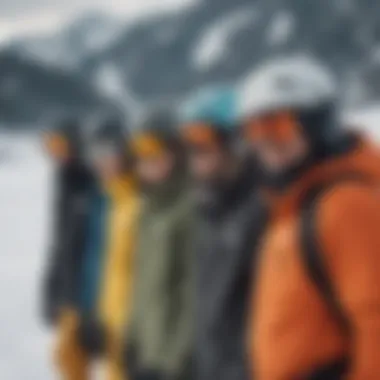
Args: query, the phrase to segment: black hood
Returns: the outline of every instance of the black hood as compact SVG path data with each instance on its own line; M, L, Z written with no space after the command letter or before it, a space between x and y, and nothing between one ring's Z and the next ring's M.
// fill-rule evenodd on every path
M89 134L88 139L88 143L91 144L111 143L116 146L119 150L124 152L127 148L128 134L126 129L121 121L115 118L108 118L94 123L93 129Z
M130 138L129 131L126 125L117 117L105 117L105 118L95 121L89 127L90 130L86 133L86 155L87 159L92 155L88 154L93 150L96 152L97 147L102 147L102 145L111 146L120 157L122 157L124 163L125 171L128 171L132 169L134 159L131 151L129 142Z
M176 159L182 162L184 159L184 149L178 128L178 121L174 112L167 108L163 107L152 110L149 114L148 114L140 125L139 124L138 132L142 134L149 134L155 137L159 141L160 141L165 148L176 156Z
M72 160L67 163L60 166L58 170L57 177L58 182L64 187L73 188L83 188L92 184L94 180L93 176L90 169L82 161L76 160Z

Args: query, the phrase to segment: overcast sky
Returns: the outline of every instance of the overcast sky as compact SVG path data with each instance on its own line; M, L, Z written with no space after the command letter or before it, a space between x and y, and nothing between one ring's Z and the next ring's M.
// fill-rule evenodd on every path
M0 0L0 42L3 42L15 36L32 33L53 30L69 19L75 17L75 14L89 10L104 10L125 17L137 17L147 12L154 12L158 10L172 9L186 5L193 0Z

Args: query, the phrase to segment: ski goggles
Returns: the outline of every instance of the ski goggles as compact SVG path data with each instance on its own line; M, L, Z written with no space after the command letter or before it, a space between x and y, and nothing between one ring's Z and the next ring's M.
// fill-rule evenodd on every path
M188 148L193 151L208 151L217 149L219 145L220 141L218 134L211 126L205 123L191 123L193 124L188 124L182 127L182 136L183 140Z
M280 111L282 112L269 113L261 115L246 121L243 126L243 134L246 140L259 143L264 140L270 140L285 143L298 138L302 132L300 125L292 112L288 111Z
M134 155L138 158L153 158L161 156L166 153L166 148L162 141L158 138L152 133L142 133L135 137L132 141L132 150Z
M46 132L43 137L43 141L48 153L55 157L66 157L68 156L70 151L69 144L66 138L58 133L52 132Z

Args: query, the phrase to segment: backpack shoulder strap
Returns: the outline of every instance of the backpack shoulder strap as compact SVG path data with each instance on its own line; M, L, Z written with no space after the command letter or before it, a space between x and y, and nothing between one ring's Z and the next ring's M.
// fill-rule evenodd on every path
M335 186L344 182L360 182L365 183L364 179L359 176L351 175L318 186L310 190L303 199L301 206L300 234L302 258L303 263L309 277L317 289L319 293L336 319L347 334L349 331L349 325L348 320L337 296L328 272L324 257L317 234L316 227L316 214L318 209L318 205L322 197Z

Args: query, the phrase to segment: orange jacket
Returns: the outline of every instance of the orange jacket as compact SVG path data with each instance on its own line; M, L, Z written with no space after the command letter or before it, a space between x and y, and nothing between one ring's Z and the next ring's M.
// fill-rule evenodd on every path
M301 179L280 196L273 199L271 218L263 243L259 267L259 277L254 296L249 337L249 352L255 371L255 380L298 380L317 369L345 356L351 357L348 380L380 380L380 194L373 184L343 181L325 192L319 202L316 217L316 232L321 251L325 255L324 260L338 297L350 321L353 335L349 338L342 332L315 285L308 276L302 259L299 224L303 197L307 191L326 181L332 181L345 174L361 173L370 181L380 185L380 152L363 141L355 149L344 155L330 160L313 168Z

